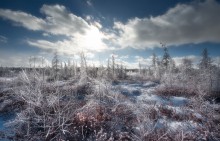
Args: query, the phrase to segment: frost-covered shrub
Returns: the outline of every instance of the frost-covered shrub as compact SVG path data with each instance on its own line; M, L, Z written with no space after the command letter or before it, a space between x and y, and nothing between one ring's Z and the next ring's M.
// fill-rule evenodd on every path
M122 93L123 87L116 87L108 77L93 77L89 74L89 68L87 72L83 72L79 75L68 80L60 80L49 82L44 81L40 75L36 73L22 73L17 80L20 84L13 88L15 95L25 103L16 117L14 121L10 122L11 127L15 129L15 136L11 137L15 140L101 140L144 140L198 140L204 138L218 140L218 134L219 126L214 126L218 121L215 116L216 112L209 103L205 103L202 94L197 96L193 99L194 94L187 90L191 90L190 86L194 81L190 82L186 81L191 78L181 78L181 72L164 75L162 80L162 86L167 90L165 95L172 96L176 95L181 96L186 92L190 95L188 99L184 98L184 104L174 104L170 97L162 97L153 95L153 91L146 91L138 90L138 96L136 95L126 95ZM144 88L154 87L159 88L156 84L149 86L149 82ZM142 86L142 81L137 86L138 89ZM150 99L143 99L145 95ZM140 81L134 79L136 83ZM120 85L120 79L117 84ZM126 80L130 82L132 80Z

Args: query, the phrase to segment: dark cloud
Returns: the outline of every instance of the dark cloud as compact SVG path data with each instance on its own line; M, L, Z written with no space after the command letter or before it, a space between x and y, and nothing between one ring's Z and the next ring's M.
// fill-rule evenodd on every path
M169 9L165 14L155 17L146 18L140 19L141 18L136 18L128 20L128 22L124 24L120 22L115 22L115 29L120 31L117 43L118 42L121 46L126 47L128 46L136 48L150 48L154 47L159 46L159 42L163 42L169 45L179 45L191 43L216 42L220 43L220 35L219 37L220 29L220 15L219 17L220 9L220 4L213 0L208 0L204 2L194 2L189 5L185 4L179 4L173 8Z

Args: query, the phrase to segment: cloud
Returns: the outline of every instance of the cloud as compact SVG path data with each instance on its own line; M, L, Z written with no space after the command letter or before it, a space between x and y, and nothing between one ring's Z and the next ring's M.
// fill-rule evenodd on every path
M1 66L8 67L12 67L10 66L17 67L25 67L29 66L28 61L27 62L23 60L27 59L25 57L15 56L17 57L13 56L9 56L5 57L1 56L0 63Z
M182 57L184 56L180 57L175 57L171 58L176 62L174 63L178 66L182 64L184 58L190 59L194 65L195 66L198 64L199 60L201 57L200 56L190 55L188 56L186 56Z
M50 37L50 34L46 33L41 34L45 37Z
M75 15L66 9L66 7L56 4L58 5L43 5L40 10L41 13L45 15L45 18L43 19L21 11L14 11L7 9L0 9L0 17L7 19L12 21L18 25L30 30L37 31L42 31L44 37L49 35L50 37L54 35L61 35L67 37L64 40L58 39L54 41L50 41L43 39L34 40L28 39L27 42L29 45L37 47L46 50L55 50L67 54L73 54L82 51L88 52L89 51L94 51L92 52L101 51L109 48L103 40L110 38L104 34L101 30L102 26L99 22L95 21L87 21L80 17Z
M26 43L31 46L50 51L56 51L63 54L72 56L77 54L82 51L88 54L88 58L95 58L95 53L110 50L122 49L124 48L131 47L139 49L159 47L161 42L166 43L167 47L172 45L176 46L191 43L215 42L220 43L220 18L218 13L220 13L220 4L213 0L207 0L205 1L196 1L186 4L179 4L172 8L171 8L165 13L159 16L142 18L134 18L130 19L125 23L118 21L114 22L114 27L110 28L104 27L99 20L89 15L83 18L74 14L64 6L59 4L53 5L44 5L39 9L42 15L41 17L35 16L29 13L22 11L16 11L8 9L0 9L0 17L11 22L16 26L20 26L32 31L41 31L43 36L38 39L26 39ZM138 67L139 62L143 63L143 66L150 66L152 58L144 58L137 55L134 61L129 63L123 60L129 60L127 56L116 56L115 54L116 61L119 61L131 67ZM182 57L173 57L178 65L181 61ZM7 42L7 38L0 35L0 42ZM88 0L87 3L92 5L91 0ZM63 38L56 38L60 36Z
M46 24L42 31L46 31L52 33L50 34L60 35L75 36L73 35L78 33L81 34L85 34L88 29L89 31L90 26L85 20L80 17L77 16L68 11L65 6L59 5L43 5L41 9L40 8L41 13L46 15L46 17L44 20Z
M42 39L36 40L32 40L28 39L27 42L29 45L33 46L38 47L45 50L50 50L55 51L66 54L73 54L78 53L83 51L86 52L90 51L91 52L99 52L108 49L108 47L101 39L103 38L98 29L96 28L91 28L91 30L85 35L79 34L75 36L72 39L71 37L67 39L60 40L54 41L49 41Z
M18 11L14 11L7 9L0 9L0 17L16 22L19 26L22 26L30 30L42 30L46 24L46 22L44 20L31 15L32 14L28 14L24 12Z
M131 47L140 49L141 48L151 48L160 46L160 42L166 43L169 46L173 45L176 46L184 44L192 43L215 42L220 43L220 35L219 37L220 29L220 15L219 17L220 9L220 4L213 0L207 0L203 2L199 1L193 2L189 4L179 4L174 7L170 9L164 14L159 16L146 18L137 18L129 19L127 23L117 22L114 23L114 29L118 31L118 37L117 42L120 46L125 47Z
M8 38L4 36L0 35L0 43L7 43L8 42Z
M56 35L63 35L72 36L77 33L81 33L81 34L85 33L88 28L90 27L87 22L80 17L78 17L75 15L69 12L64 6L60 5L43 5L41 9L40 10L43 15L44 13L46 17L45 19L39 18L30 14L20 11L13 11L9 9L0 9L0 17L10 20L14 22L19 26L22 26L30 30L38 31L36 30L38 30L50 33Z
M123 55L125 56L120 56L120 59L128 59L130 57L127 55Z
M138 65L141 64L142 68L146 67L150 67L152 64L152 56L148 56L150 57L145 58L141 56L135 56L135 60Z
M220 67L220 57L215 57L211 60L213 60L213 64L219 67Z
M87 0L86 2L88 6L93 6L92 2L90 1L92 0Z
M119 64L121 64L125 67L127 68L125 69L138 69L139 68L138 65L140 63L136 62L130 62L122 60L121 60Z
M9 67L30 67L30 63L33 67L35 61L35 66L37 67L41 67L42 65L42 58L44 59L43 64L43 66L47 66L51 64L51 61L50 61L46 58L42 56L38 55L33 56L29 56L28 54L19 53L15 53L12 55L11 56L11 52L7 52L3 51L1 52L0 53L0 58L1 56L0 62L0 66Z

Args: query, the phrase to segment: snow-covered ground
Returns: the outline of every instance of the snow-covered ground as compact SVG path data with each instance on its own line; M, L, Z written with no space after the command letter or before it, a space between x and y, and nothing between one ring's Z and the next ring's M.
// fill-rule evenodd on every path
M141 108L145 109L147 107L154 107L158 114L158 119L155 124L153 128L169 128L170 131L174 131L178 130L189 131L200 128L202 125L198 122L193 119L199 120L198 121L203 119L202 115L198 113L195 113L195 111L187 106L187 105L190 101L190 100L184 97L174 97L176 96L168 97L162 97L158 95L155 94L155 89L160 86L159 84L149 81L148 82L142 83L132 83L126 82L120 83L114 87L116 90L120 91L121 94L132 98L135 102L139 104ZM188 117L185 119L178 119L182 117ZM187 118L189 117L194 117L192 118ZM166 112L170 112L171 113L166 113Z
M17 78L15 77L0 77L0 82L2 82L6 83L11 82Z
M15 113L0 113L0 131L2 131L7 130L7 126L6 128L5 123L7 123L9 121L14 119L15 117Z
M97 106L99 104L96 95L100 94L105 94L105 96L109 96L106 101L106 109L108 108L113 111L109 112L114 116L123 116L129 114L130 118L135 119L132 124L132 130L134 127L134 133L140 134L143 130L147 132L153 131L155 129L165 129L168 133L184 132L184 134L189 133L195 133L201 129L205 128L204 123L207 119L206 115L197 111L193 106L189 106L192 102L190 98L173 96L162 96L156 94L156 89L162 87L161 84L150 81L136 81L127 80L114 84L110 83L106 80L94 79L82 79L78 80L76 79L67 81L45 82L44 84L44 88L59 88L60 92L65 90L66 91L71 92L71 90L79 92L87 86L87 84L91 87L91 91L84 98L89 101L80 109L78 109L79 113L78 115L83 114L83 109L87 109L89 108L94 109L93 105ZM4 115L0 115L0 129L5 130L6 129L3 125L9 120L15 117L11 116L9 117ZM16 78L1 78L0 82L5 82L2 84L8 84L14 81ZM51 98L49 102L54 103L56 102L51 102L57 100L55 95L51 95L55 99ZM11 101L4 100L1 104L1 106L7 105L6 104ZM114 104L108 106L108 99L110 104L112 100ZM220 105L213 105L217 109ZM125 105L125 112L119 107L123 108ZM24 86L18 86L19 90ZM136 118L139 121L135 122ZM122 124L121 127L117 129L122 128Z
M183 97L173 97L167 98L159 96L154 94L155 88L157 88L158 84L150 81L149 82L141 83L121 83L117 85L116 84L116 88L118 87L123 95L132 96L136 96L136 98L138 101L151 102L160 105L169 105L177 107L178 106L183 106L187 104L188 100L187 98Z

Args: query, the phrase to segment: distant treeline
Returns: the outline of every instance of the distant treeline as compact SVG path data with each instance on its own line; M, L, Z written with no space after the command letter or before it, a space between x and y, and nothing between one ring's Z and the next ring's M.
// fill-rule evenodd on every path
M31 71L36 70L34 71L40 72L45 71L46 74L49 74L49 70L46 68L39 68L41 67L37 68L23 67L0 67L0 77L10 77L17 76L17 74L24 70ZM137 72L140 70L138 69L126 69L126 72ZM78 67L77 70L80 71L80 67ZM97 68L98 70L98 67Z

